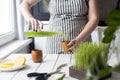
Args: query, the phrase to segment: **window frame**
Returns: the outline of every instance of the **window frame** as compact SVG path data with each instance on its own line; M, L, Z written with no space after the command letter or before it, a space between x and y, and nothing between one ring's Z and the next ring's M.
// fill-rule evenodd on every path
M2 35L0 35L0 46L1 46L15 39L16 37L16 30L18 29L15 28L16 24L16 4L14 3L17 3L13 0L8 0L10 4L9 8L10 6L9 10L10 8L9 12L10 10L10 26L12 27L12 31L9 32Z

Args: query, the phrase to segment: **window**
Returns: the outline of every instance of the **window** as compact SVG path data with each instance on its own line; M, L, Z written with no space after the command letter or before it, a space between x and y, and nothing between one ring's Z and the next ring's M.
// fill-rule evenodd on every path
M14 0L2 0L0 3L0 12L1 10L0 15L0 46L14 39L15 39L15 29L14 24L15 26L14 22L15 24L14 20L15 22L14 18L15 20L15 12L14 7L15 3L14 5Z

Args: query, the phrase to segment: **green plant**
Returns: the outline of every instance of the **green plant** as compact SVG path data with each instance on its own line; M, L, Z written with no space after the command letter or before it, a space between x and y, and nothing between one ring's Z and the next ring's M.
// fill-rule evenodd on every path
M102 54L106 55L105 56L104 63L106 64L107 63L107 59L108 55L109 45L107 44L102 43L98 44L90 42L91 43L85 42L81 42L76 49L75 48L73 52L75 56L75 66L80 69L87 70L87 69L91 63L92 63L94 58L98 59L95 57L97 57ZM99 58L97 61L98 65L102 67L103 65L101 61L99 61Z
M120 25L120 9L114 9L116 10L112 10L109 14L108 18L106 22L108 26L105 30L104 33L104 37L102 41L102 42L107 43L111 43L111 41L115 39L115 32L119 29Z
M119 4L120 6L120 0L118 0L116 9L113 10L109 13L108 18L106 22L108 26L105 30L104 33L104 37L102 41L103 43L107 43L111 44L112 40L115 40L116 36L115 35L116 31L120 28L120 9ZM110 70L115 71L120 71L120 62L119 64L111 68L113 69ZM115 53L117 54L118 57L119 55L119 53ZM116 59L119 61L119 58Z
M99 55L98 57L94 58L94 59L90 65L89 66L87 70L87 74L85 75L87 75L86 80L100 80L98 79L102 80L100 79L105 78L110 77L106 75L111 75L112 73L112 71L120 71L120 64L117 65L113 67L110 67L107 65L108 64L103 62L107 60L105 56L106 55ZM119 29L120 25L120 7L119 9L120 0L118 0L118 7L117 5L116 9L113 10L109 13L108 18L106 22L108 26L105 30L104 33L104 38L102 40L103 43L108 44L109 44L109 47L113 39L114 41L116 37L115 35L115 32ZM99 65L97 64L97 60L99 60L104 66L102 70L100 68L99 70ZM93 71L98 71L97 72L97 74L94 74ZM96 65L95 70L93 70L94 65L95 67Z

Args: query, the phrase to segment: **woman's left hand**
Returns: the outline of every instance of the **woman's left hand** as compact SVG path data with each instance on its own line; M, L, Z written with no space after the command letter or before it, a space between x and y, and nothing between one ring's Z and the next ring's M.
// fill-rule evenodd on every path
M69 51L71 51L78 46L79 41L76 39L74 39L70 41L68 45Z

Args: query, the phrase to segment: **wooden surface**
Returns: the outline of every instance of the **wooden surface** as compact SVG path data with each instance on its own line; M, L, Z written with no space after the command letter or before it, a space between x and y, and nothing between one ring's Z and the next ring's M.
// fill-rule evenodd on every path
M31 54L24 54L24 56L25 56L27 60L27 64L25 68L22 69L17 71L7 72L0 72L0 80L35 80L35 78L28 78L27 75L28 73L35 72L43 73L46 72L48 73L56 70L57 67L62 64L66 64L67 63L69 65L73 62L72 58L73 60L72 54L44 54L43 57L43 62L41 63L34 63L31 58ZM67 67L62 68L61 72L65 72L66 74L66 78L65 76L64 80L78 80L70 77L69 76L69 71L68 67L70 66L66 66ZM61 74L56 74L54 75L53 75L49 78L47 79L50 80L56 80L57 77L61 76ZM13 54L11 55L7 58L6 59L14 60L18 55L21 55L19 54Z
M74 56L71 54L44 54L43 57L43 62L39 63L34 63L31 58L31 54L23 54L26 58L27 61L26 66L26 67L20 70L9 72L0 72L0 80L35 80L35 78L29 78L28 79L27 74L33 72L45 73L45 72L49 73L56 70L58 66L62 64L66 64L67 62L68 66L67 66L63 68L62 68L61 72L65 72L66 74L65 78L63 79L66 80L78 80L69 76L69 66L73 65L74 63ZM120 80L120 74L114 72L111 79L107 79L110 80ZM11 54L10 56L5 59L8 60L13 60L19 55L21 54ZM108 64L113 65L115 65L116 61L116 59L114 57L116 56L112 55L114 56L109 60ZM61 76L61 74L55 74L48 78L48 80L56 80L57 77Z

